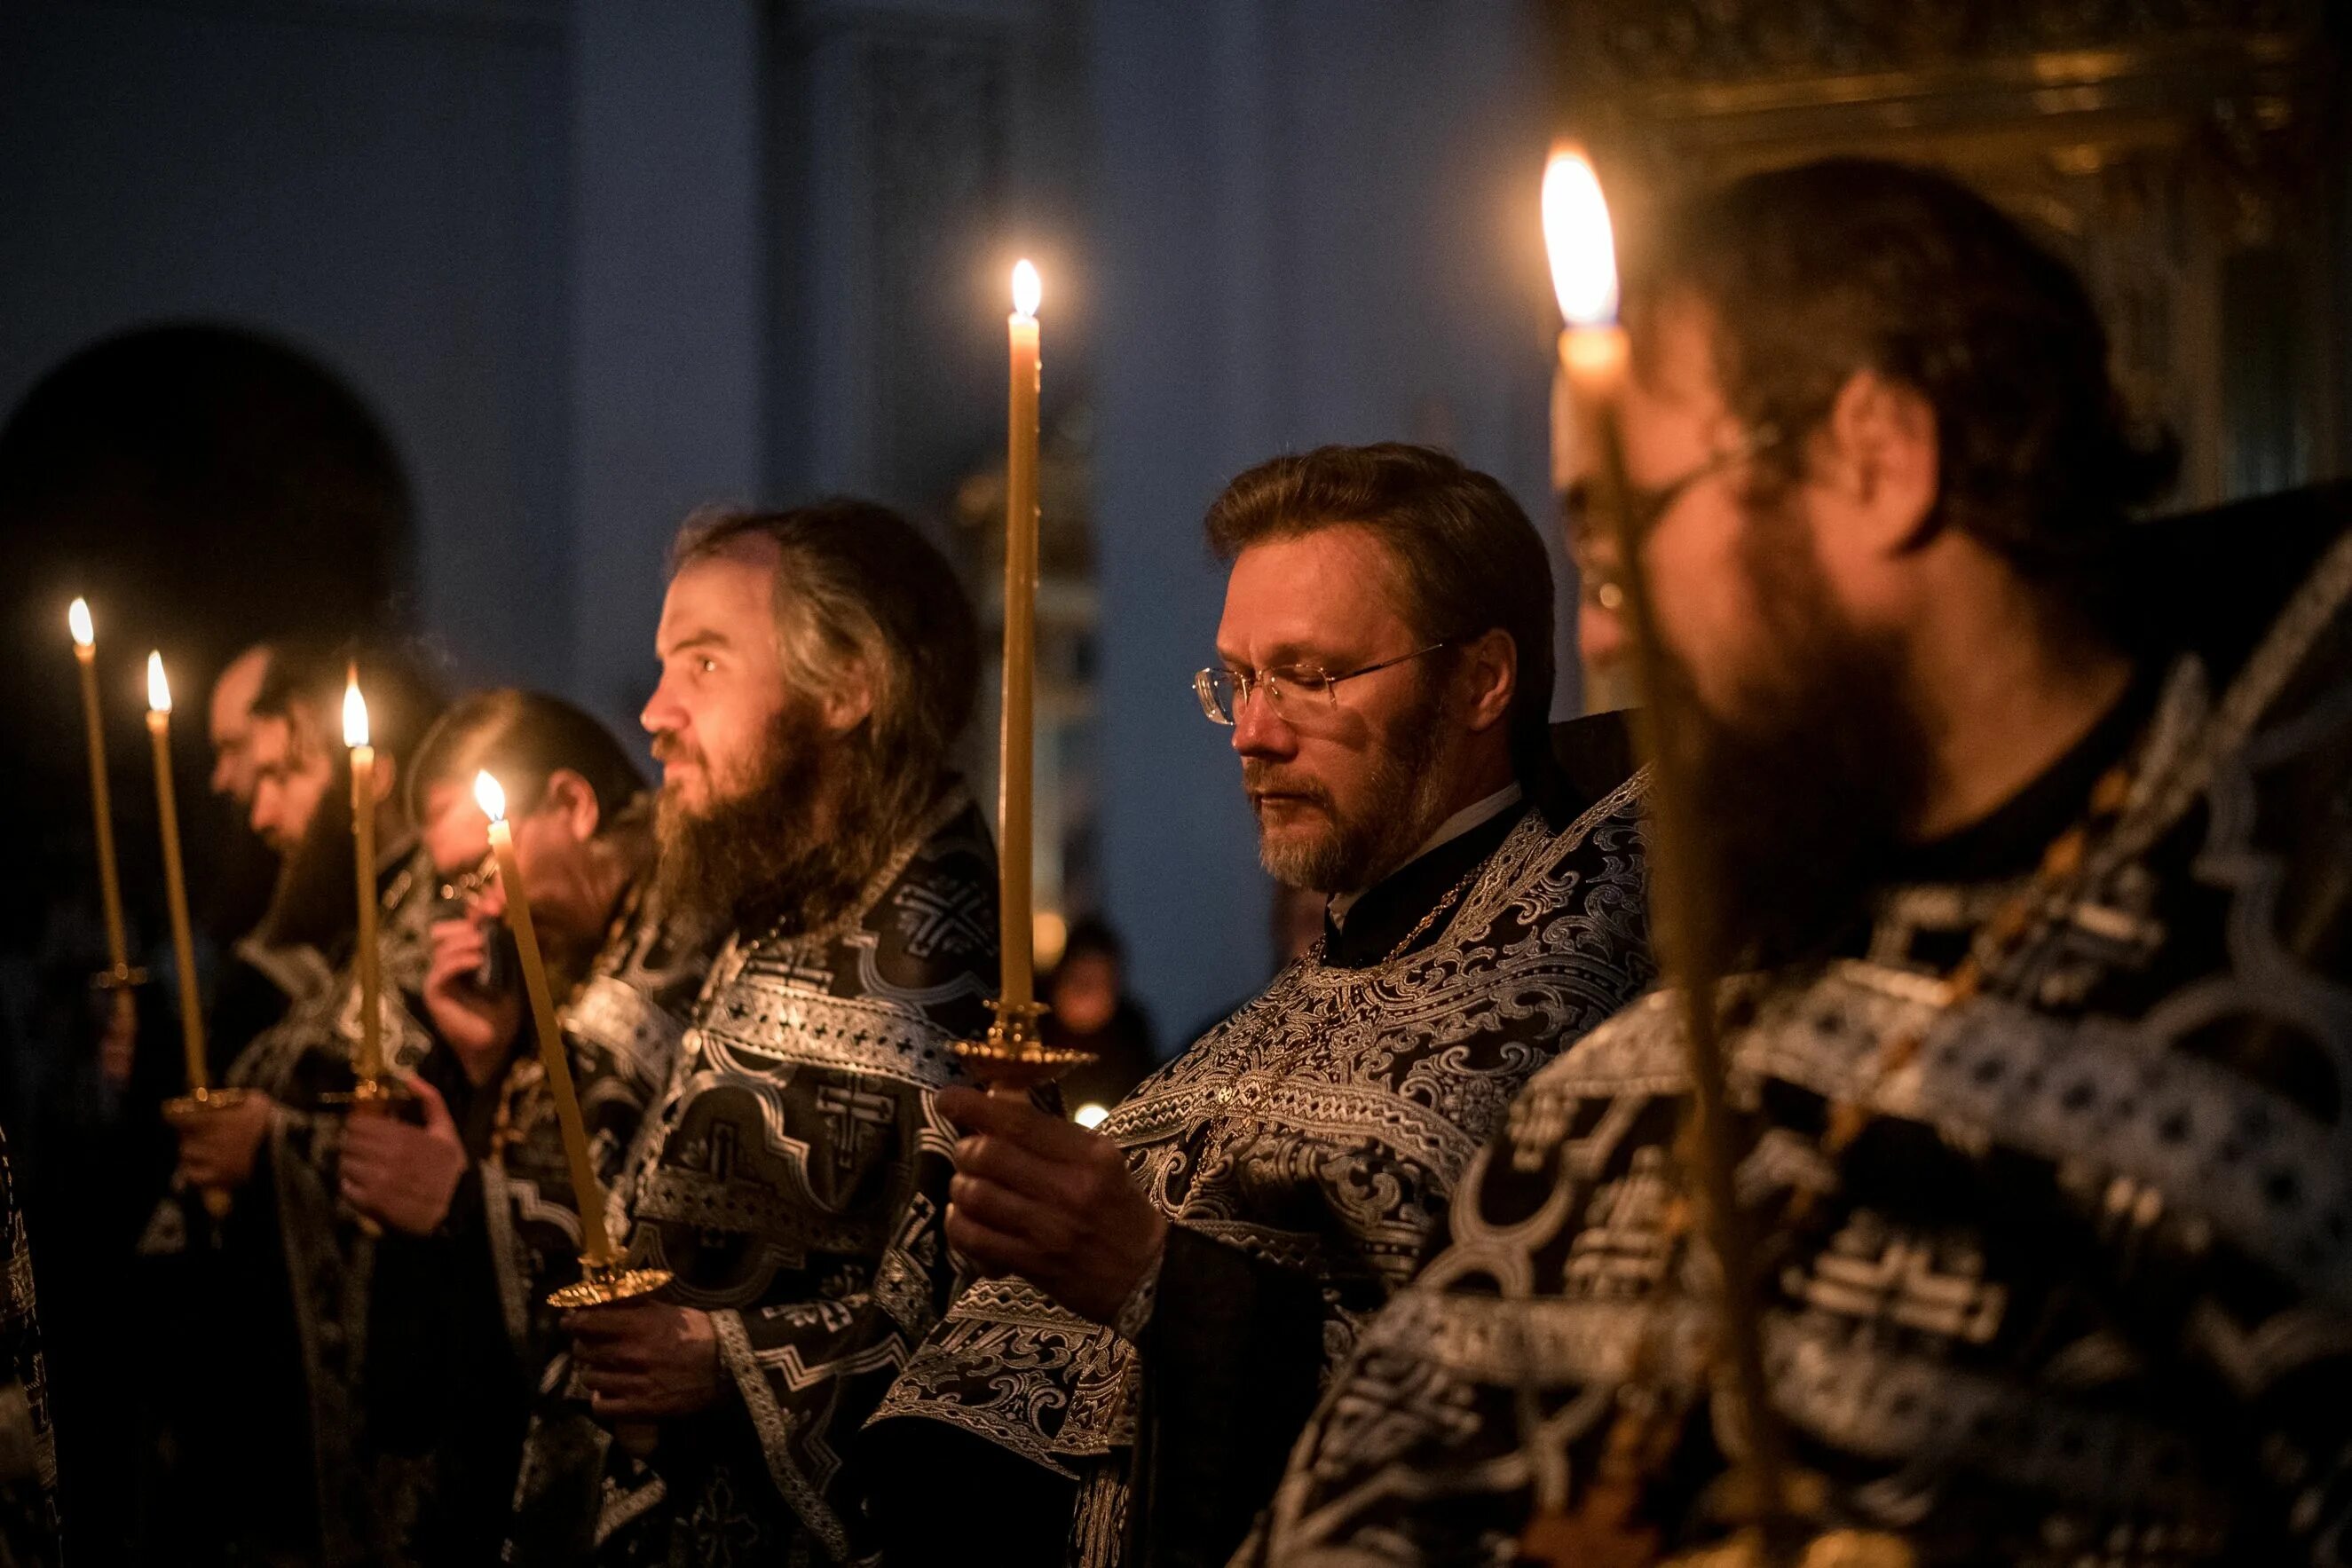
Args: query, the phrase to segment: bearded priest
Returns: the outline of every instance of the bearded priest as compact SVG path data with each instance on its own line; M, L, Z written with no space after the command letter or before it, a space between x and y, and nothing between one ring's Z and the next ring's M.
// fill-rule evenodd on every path
M841 1454L948 1301L950 1270L942 1227L954 1134L932 1100L958 1074L953 1041L982 1032L997 968L995 862L985 825L947 763L973 701L977 641L971 610L944 559L908 522L880 507L840 499L782 513L727 512L691 519L680 538L657 636L662 678L643 716L666 773L656 811L658 899L728 929L665 1092L643 1126L611 1199L617 1234L627 1227L633 1264L675 1273L662 1295L569 1313L574 1366L597 1416L649 1438L614 1445L596 1531L599 1562L847 1562L863 1552L857 1511L846 1502Z
M1286 1450L1358 1325L1409 1277L1459 1175L1530 1074L1649 981L1638 781L1629 778L1622 727L1608 719L1570 726L1554 759L1552 583L1541 539L1499 483L1434 450L1386 444L1280 457L1237 476L1210 509L1208 540L1232 569L1214 664L1194 678L1201 711L1230 732L1268 870L1283 883L1328 895L1323 939L1087 1133L1018 1101L950 1091L940 1104L963 1129L947 1238L984 1272L894 1388L871 1435L891 1561L945 1562L959 1545L1003 1563L1223 1563L1272 1492Z

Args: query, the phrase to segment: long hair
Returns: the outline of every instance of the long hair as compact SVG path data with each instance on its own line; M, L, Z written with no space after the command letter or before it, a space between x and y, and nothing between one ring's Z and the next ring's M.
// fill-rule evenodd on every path
M879 791L872 819L903 833L940 797L949 783L950 751L974 708L979 641L971 605L944 556L911 523L887 507L854 498L832 498L789 510L706 509L687 519L672 553L672 570L754 537L772 541L779 554L772 605L779 653L791 687L812 695L836 689L854 675L865 679L872 695L871 711L850 738L864 750L870 786Z

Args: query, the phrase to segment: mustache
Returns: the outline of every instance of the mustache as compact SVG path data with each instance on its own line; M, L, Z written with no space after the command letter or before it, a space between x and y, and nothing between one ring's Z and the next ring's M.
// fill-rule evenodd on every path
M684 762L701 765L706 761L699 748L676 730L656 733L651 743L651 752L656 760L666 765L675 762Z
M1244 790L1254 804L1259 796L1269 794L1293 796L1327 810L1334 805L1334 798L1327 786L1310 778L1289 774L1277 765L1255 758L1244 758L1243 763L1243 780Z

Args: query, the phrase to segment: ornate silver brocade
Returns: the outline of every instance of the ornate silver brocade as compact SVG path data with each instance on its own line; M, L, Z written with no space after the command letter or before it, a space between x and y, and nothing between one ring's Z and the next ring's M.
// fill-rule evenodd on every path
M612 1193L612 1213L636 1264L672 1270L668 1298L711 1313L727 1381L744 1415L719 1414L704 1435L665 1447L651 1469L624 1464L607 1479L598 1547L607 1560L667 1562L677 1550L702 1563L788 1561L814 1551L845 1562L859 1556L858 1521L835 1494L847 1439L946 1306L951 1271L940 1228L956 1133L932 1108L934 1091L961 1078L951 1043L983 1030L996 965L994 857L978 814L961 792L943 804L843 916L817 932L730 940L715 960L657 1107L646 1117ZM746 1414L758 1448L740 1454L715 1432L740 1428Z
M2020 884L1895 888L1882 898L1865 956L1730 988L1732 1101L1759 1134L1738 1178L1741 1202L1767 1217L1764 1345L1770 1394L1807 1466L1829 1477L1832 1522L1906 1533L1924 1562L2135 1565L2352 1559L2352 1469L2338 1393L2352 1356L2352 1016L2340 918L2321 877L2344 831L2310 802L2352 800L2352 539L2337 540L2217 703L2193 658L2178 665L2140 741L2126 813L1970 997L1951 996L1922 949L1951 954ZM1613 1018L1538 1076L1464 1181L1444 1252L1368 1329L1297 1449L1270 1517L1244 1563L1508 1563L1534 1500L1580 1486L1627 1388L1704 1422L1716 1413L1712 1260L1676 1251L1662 1221L1685 1191L1669 1149L1686 1090L1679 1004L1656 993ZM1819 1107L1833 1101L1876 1113L1863 1140L1834 1159L1817 1145ZM1685 1451L1664 1495L1692 1497L1715 1472ZM1704 1521L1666 1515L1669 1540L1705 1539ZM1897 1039L1919 1043L1891 1072L1875 1053Z
M1307 1273L1323 1287L1326 1366L1345 1356L1357 1325L1409 1276L1456 1179L1525 1082L1563 1046L1649 982L1637 778L1559 830L1528 811L1479 870L1454 918L1433 945L1397 961L1355 970L1324 967L1313 952L1136 1091L1100 1128L1126 1148L1134 1177L1171 1221L1258 1259ZM1022 1280L987 1281L964 1291L874 1417L917 1417L951 1424L1082 1483L1075 1560L1115 1562L1131 1448L1148 1367L1133 1341L1060 1309Z

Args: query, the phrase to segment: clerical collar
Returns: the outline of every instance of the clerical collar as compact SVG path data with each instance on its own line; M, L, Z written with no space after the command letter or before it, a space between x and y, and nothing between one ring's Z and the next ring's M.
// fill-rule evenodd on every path
M1327 906L1325 961L1346 968L1380 962L1448 890L1496 847L1517 821L1525 793L1516 781L1447 818L1416 850L1404 865L1368 889L1333 896Z

